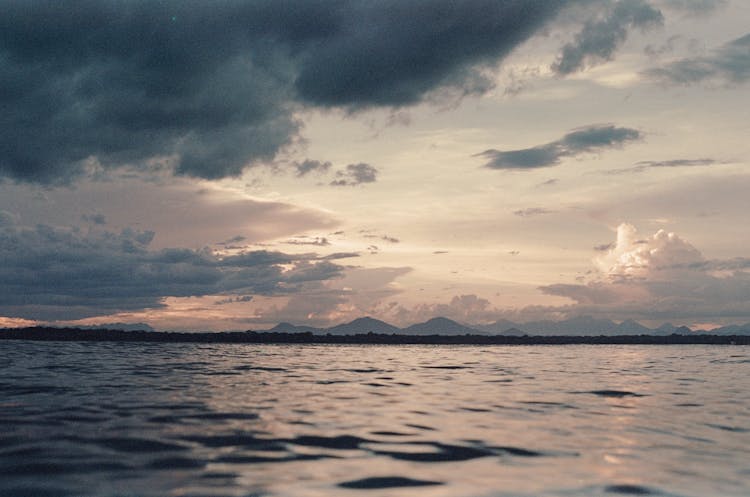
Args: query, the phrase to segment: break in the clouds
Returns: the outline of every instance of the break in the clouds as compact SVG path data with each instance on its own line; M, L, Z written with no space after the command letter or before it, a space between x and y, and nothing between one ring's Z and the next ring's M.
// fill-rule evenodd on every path
M660 67L650 69L645 72L647 76L663 83L671 84L686 85L704 82L724 84L741 84L750 80L750 34L747 34L714 50L707 55L684 58L672 62Z
M616 126L611 124L593 125L575 129L566 134L558 140L530 148L506 151L490 149L476 155L489 160L484 166L493 169L504 169L517 170L532 169L557 165L563 158L577 156L584 153L619 147L625 144L642 138L642 133L636 129Z
M542 287L544 293L571 298L576 304L570 312L615 316L619 318L654 319L712 319L731 317L746 319L750 314L750 266L745 258L726 260L707 260L698 249L678 235L661 230L649 237L641 237L633 225L623 223L618 227L616 241L608 247L601 247L603 253L594 260L598 271L594 279L585 284L555 284Z
M599 17L588 21L572 42L565 45L559 58L552 66L553 71L561 75L566 75L582 69L588 65L592 65L610 60L619 46L626 40L629 30L636 28L644 29L661 24L663 20L662 12L643 0L621 0L612 4L610 8Z
M228 255L219 255L210 251L174 248L155 250L149 248L155 232L127 229L119 232L64 229L41 225L30 227L17 226L11 218L0 226L0 252L3 262L0 272L0 315L44 320L71 319L163 307L163 298L214 295L242 296L249 295L281 295L297 293L310 284L340 277L343 267L333 262L338 259L352 257L357 254L334 254L324 257L309 253L292 255L273 251L251 251Z

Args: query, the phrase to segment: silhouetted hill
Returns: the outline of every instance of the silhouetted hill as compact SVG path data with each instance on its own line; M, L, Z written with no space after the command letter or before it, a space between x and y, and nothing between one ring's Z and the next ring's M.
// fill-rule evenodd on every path
M617 334L617 324L610 320L602 319L597 319L590 316L579 316L561 321L550 321L548 320L542 321L529 322L518 325L520 329L526 332L530 335L578 335L576 336L608 335Z
M482 325L474 325L473 328L487 333L498 334L506 334L507 331L514 330L521 330L522 325L505 319L501 319L494 323Z
M354 320L348 323L341 324L325 330L329 333L334 334L345 334L376 333L388 334L393 333L397 333L401 331L401 329L386 322L369 317L363 317Z
M750 323L747 323L743 325L730 325L715 329L709 332L713 334L726 335L750 335Z
M644 326L637 322L631 319L624 321L617 325L614 331L615 334L628 335L634 335L647 334L652 332L653 330Z
M480 330L468 327L460 324L452 320L442 317L436 317L425 322L412 325L406 328L402 329L403 333L415 335L431 335L433 334L446 335L483 334Z
M299 326L291 324L286 322L283 322L278 324L267 332L280 333L305 333L309 332L314 333L319 333L324 331L323 329L306 326Z

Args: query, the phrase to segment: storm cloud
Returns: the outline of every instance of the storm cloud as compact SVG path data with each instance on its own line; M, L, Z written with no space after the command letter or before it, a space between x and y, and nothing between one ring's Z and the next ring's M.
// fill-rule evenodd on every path
M85 232L42 225L27 228L8 221L0 227L0 256L4 262L0 270L0 316L50 320L79 318L163 307L163 298L214 295L240 296L255 295L284 295L297 293L308 284L338 278L344 268L336 263L335 259L352 257L357 254L347 253L322 257L312 253L292 255L274 251L251 251L230 255L218 255L211 251L176 248L157 250L148 249L155 232L126 229L118 233L102 230Z
M93 167L142 166L149 161L162 164L178 174L211 179L237 175L255 163L271 160L297 137L301 126L294 113L303 106L334 107L357 109L380 106L398 107L420 102L432 91L451 89L461 94L482 93L493 85L482 73L549 22L565 6L578 0L551 2L540 0L473 0L470 5L447 1L373 2L351 0L278 2L261 0L252 2L144 1L86 1L34 3L4 0L0 27L0 97L4 109L0 119L0 175L23 181L52 184L71 181Z
M506 169L517 170L532 169L551 166L559 164L562 158L576 156L584 153L596 151L608 148L615 148L642 138L642 133L635 129L607 124L603 125L593 125L572 130L560 139L549 143L529 148L509 151L502 151L490 149L476 155L489 160L484 166L493 169Z
M603 16L588 21L572 42L565 45L559 58L552 66L553 71L561 75L566 75L582 69L586 66L611 60L616 49L626 40L629 30L635 28L645 29L653 26L660 25L663 21L662 13L644 0L618 0Z
M733 85L747 82L750 78L750 34L747 34L714 50L707 55L684 58L669 63L661 67L653 68L645 72L646 76L665 84L687 85L704 82L708 82Z

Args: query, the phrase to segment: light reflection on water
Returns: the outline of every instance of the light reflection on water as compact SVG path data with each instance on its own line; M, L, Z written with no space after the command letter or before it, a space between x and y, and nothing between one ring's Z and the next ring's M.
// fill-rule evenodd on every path
M0 495L139 495L451 496L624 495L735 496L750 495L750 349L741 346L503 346L241 345L62 343L13 342L0 342Z

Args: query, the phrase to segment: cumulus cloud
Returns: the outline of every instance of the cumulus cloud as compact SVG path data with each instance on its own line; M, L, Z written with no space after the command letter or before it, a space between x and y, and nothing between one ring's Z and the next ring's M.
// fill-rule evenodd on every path
M559 164L562 158L577 156L584 153L596 151L608 148L615 148L642 138L642 133L634 128L618 127L612 124L593 125L575 129L571 131L558 140L530 148L507 151L502 151L490 149L476 155L489 160L484 166L493 169L504 169L517 170L532 169L551 166Z
M593 260L597 269L595 277L586 284L557 284L540 287L544 293L572 299L576 304L567 309L569 313L605 315L612 318L657 319L707 319L740 317L744 319L750 316L750 266L745 258L720 261L706 259L697 248L676 234L660 230L650 237L642 238L633 225L623 223L618 227L616 240L613 245Z
M644 72L646 76L665 84L687 85L705 82L732 85L744 83L750 80L750 33L716 49L706 55L683 58L672 62L660 67L653 68Z
M309 284L339 278L344 267L336 263L336 259L352 257L356 254L343 253L322 257L315 254L288 254L270 251L243 252L233 255L220 255L206 249L200 250L173 248L154 250L149 248L155 232L127 229L117 232L91 230L87 232L41 225L26 227L6 222L0 228L0 257L3 261L0 271L0 316L50 320L64 320L163 307L164 298L214 295L241 296L295 294Z
M330 184L332 186L355 186L366 183L374 183L377 179L378 169L366 163L360 163L347 165L345 169L337 172L336 177Z
M356 109L410 106L446 90L459 95L487 92L494 82L485 74L518 46L545 27L563 8L583 0L474 0L459 4L445 0L425 2L342 0L334 2L220 1L207 3L170 0L155 2L78 1L33 3L11 0L4 3L0 26L0 91L4 109L0 121L0 175L22 181L52 184L71 181L88 171L125 165L143 169L157 162L181 175L213 179L236 175L255 164L273 160L280 151L297 140L302 125L294 114L303 107Z
M580 70L588 65L592 65L610 60L619 46L626 40L629 30L635 28L645 29L653 26L660 25L663 21L662 13L644 0L619 0L612 5L610 9L599 17L587 21L582 30L578 33L573 41L565 45L559 58L552 66L553 71L561 75L566 75Z

